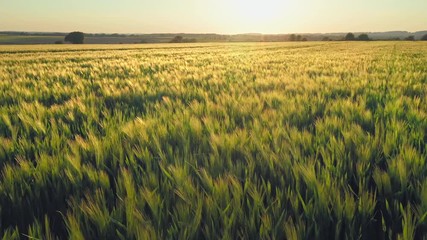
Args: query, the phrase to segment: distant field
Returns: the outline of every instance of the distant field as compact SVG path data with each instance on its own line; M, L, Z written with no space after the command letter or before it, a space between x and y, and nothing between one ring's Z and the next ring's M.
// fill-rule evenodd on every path
M56 42L54 41L60 41L64 39L64 37L62 36L22 36L4 35L0 35L0 44L46 44L50 43L52 44Z
M170 44L146 45L86 45L0 46L0 235L5 239L31 238L36 239L122 239L426 239L427 230L427 42L318 42L311 43Z
M90 44L131 44L149 42L163 43L171 41L171 37L163 37L165 38L159 37L154 38L134 37L85 37L85 43ZM24 36L4 35L0 35L0 44L7 44L9 45L16 44L20 45L25 44L53 44L57 41L63 41L65 36Z

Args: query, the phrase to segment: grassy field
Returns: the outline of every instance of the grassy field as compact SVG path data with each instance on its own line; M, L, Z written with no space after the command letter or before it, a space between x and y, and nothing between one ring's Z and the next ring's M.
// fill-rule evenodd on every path
M0 236L8 240L30 237L34 239L345 239L427 239L427 44L419 42L329 42L325 43L282 43L157 45L83 46L0 46Z

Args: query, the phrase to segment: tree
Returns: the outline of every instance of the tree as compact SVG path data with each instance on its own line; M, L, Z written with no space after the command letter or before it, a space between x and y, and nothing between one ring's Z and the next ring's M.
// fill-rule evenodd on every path
M330 41L330 38L326 36L322 38L322 41Z
M185 38L181 36L176 36L169 42L172 43L193 43L197 42L197 39L193 38Z
M425 35L421 37L422 42L423 41L427 41L427 34L425 34Z
M301 41L302 40L302 36L301 35L297 35L296 40L297 41Z
M348 41L354 41L355 39L355 37L353 33L349 33L345 36L345 40Z
M83 44L84 40L84 33L82 32L72 32L65 36L64 40L65 42L69 42L73 44Z
M172 43L182 43L183 41L183 37L181 36L176 36L169 42Z
M295 34L291 34L289 37L289 41L296 41L296 35Z
M413 36L409 36L407 37L403 40L410 41L414 41L415 39L415 37Z
M366 34L360 34L357 39L360 41L369 41L370 39L368 35Z

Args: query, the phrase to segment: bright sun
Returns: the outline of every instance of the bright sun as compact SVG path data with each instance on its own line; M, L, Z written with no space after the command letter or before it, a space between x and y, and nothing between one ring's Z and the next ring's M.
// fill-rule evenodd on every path
M281 16L284 10L286 1L282 0L231 0L230 3L233 4L232 8L236 14L236 18L237 17L246 22L258 25L264 25L272 22Z

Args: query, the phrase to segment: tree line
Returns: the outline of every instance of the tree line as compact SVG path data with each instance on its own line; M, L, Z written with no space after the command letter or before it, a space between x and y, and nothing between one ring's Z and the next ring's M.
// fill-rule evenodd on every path
M373 40L368 35L368 34L363 33L361 34L357 37L352 33L351 32L347 34L346 35L344 38L345 41L368 41ZM416 41L415 36L411 35L403 39L403 40L408 41ZM427 41L427 33L420 38L421 41ZM397 39L390 39L393 40L402 40L399 38L395 38ZM328 40L327 38L326 40ZM325 41L325 38L324 39Z
M85 34L82 32L76 31L68 34L64 37L64 42L75 44L84 44ZM375 39L370 38L368 34L364 33L361 34L356 37L352 32L346 34L342 40L347 41L370 41ZM173 43L193 43L198 41L194 38L185 38L179 35L173 38L168 42ZM301 36L303 35L290 34L287 40L292 42L297 41L308 41L307 37ZM402 40L410 41L416 41L415 36L408 36ZM427 34L426 34L419 39L422 41L427 41ZM326 36L321 40L326 41L331 41L331 39ZM61 41L56 41L57 44L64 43ZM402 39L392 39L395 40L400 40ZM282 39L285 40L287 39Z

